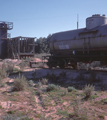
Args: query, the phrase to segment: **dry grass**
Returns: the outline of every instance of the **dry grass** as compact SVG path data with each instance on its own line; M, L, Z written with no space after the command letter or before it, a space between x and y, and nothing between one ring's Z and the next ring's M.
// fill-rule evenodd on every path
M85 93L85 98L90 98L94 91L94 86L92 85L85 85L84 90L83 88L84 95Z
M19 78L18 76L15 80L14 78L14 83L12 89L12 91L20 91L24 90L27 86L27 82L25 77L24 76L20 76L20 75L19 73Z
M1 88L0 86L0 117L4 120L13 119L21 117L25 117L22 119L29 120L52 120L50 119L57 120L65 119L84 120L103 120L107 115L106 110L107 112L107 91L96 91L93 95L94 87L95 86L88 85L84 87L85 88L81 90L77 90L73 87L71 86L64 88L66 87L61 87L56 84L50 84L51 79L49 80L45 78L40 78L41 80L37 82L36 79L28 82L27 83L26 78L20 75L21 76L19 76L13 80L13 83L9 84L6 83L10 81L6 78L4 81L5 86ZM52 78L52 76L55 80L56 76L57 75L52 75L50 73L48 77ZM88 96L90 99L85 100L83 98ZM66 77L65 73L62 72L63 77ZM10 90L13 85L13 91L10 91Z

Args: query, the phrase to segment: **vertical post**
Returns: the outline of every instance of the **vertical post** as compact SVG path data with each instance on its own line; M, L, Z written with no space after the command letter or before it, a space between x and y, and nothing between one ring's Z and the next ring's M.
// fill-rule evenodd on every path
M79 14L77 14L77 30L79 27Z
M33 45L33 53L35 56L35 45ZM35 44L35 38L33 38L33 44Z
M18 39L18 59L20 59L20 36Z

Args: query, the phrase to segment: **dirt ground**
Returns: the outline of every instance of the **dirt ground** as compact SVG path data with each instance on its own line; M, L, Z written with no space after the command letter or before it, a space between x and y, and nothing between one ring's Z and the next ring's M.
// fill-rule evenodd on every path
M27 66L21 71L20 72L21 69L19 65L22 61L8 59L8 60L3 61L7 63L10 61L14 64L14 68L17 68L19 71L12 73L8 76L3 79L2 78L2 83L0 83L0 115L1 119L6 120L7 116L17 120L17 119L22 120L22 119L29 120L83 120L107 120L107 72L102 71L82 70L73 70L69 68L63 69L55 68L51 69L47 68L42 68L37 65L39 67L33 68L31 68ZM25 76L27 83L31 82L32 80L32 86L31 83L27 86L27 88L21 91L11 91L12 87L13 87L14 81L19 75L19 72L21 76ZM89 99L85 99L84 88L85 85L92 85L96 88L95 89ZM49 89L47 89L50 84L54 84L57 88L57 89L50 91L46 91ZM68 93L68 87L73 87L72 91ZM99 70L103 69L97 67L93 69L101 69ZM3 62L1 62L0 65L1 67Z

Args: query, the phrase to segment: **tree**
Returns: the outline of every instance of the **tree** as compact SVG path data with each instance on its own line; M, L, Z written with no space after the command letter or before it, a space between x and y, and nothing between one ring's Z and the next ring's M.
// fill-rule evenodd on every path
M50 34L46 37L48 38L42 37L41 37L38 39L37 40L35 43L38 45L35 47L35 52L38 53L49 53L50 49L49 48L49 41L51 37L51 34Z

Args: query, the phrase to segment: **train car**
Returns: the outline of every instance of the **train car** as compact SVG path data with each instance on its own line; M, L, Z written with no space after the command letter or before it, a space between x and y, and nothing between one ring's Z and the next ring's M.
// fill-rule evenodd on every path
M107 63L106 60L107 62L107 17L104 15L94 14L96 15L92 15L92 17L88 17L86 20L86 28L79 29L67 31L56 33L53 34L50 39L49 42L50 51L51 55L48 60L48 63L49 67L54 67L58 66L61 68L67 67L68 66L72 66L75 70L77 66L77 62L87 62L100 61L103 63Z

